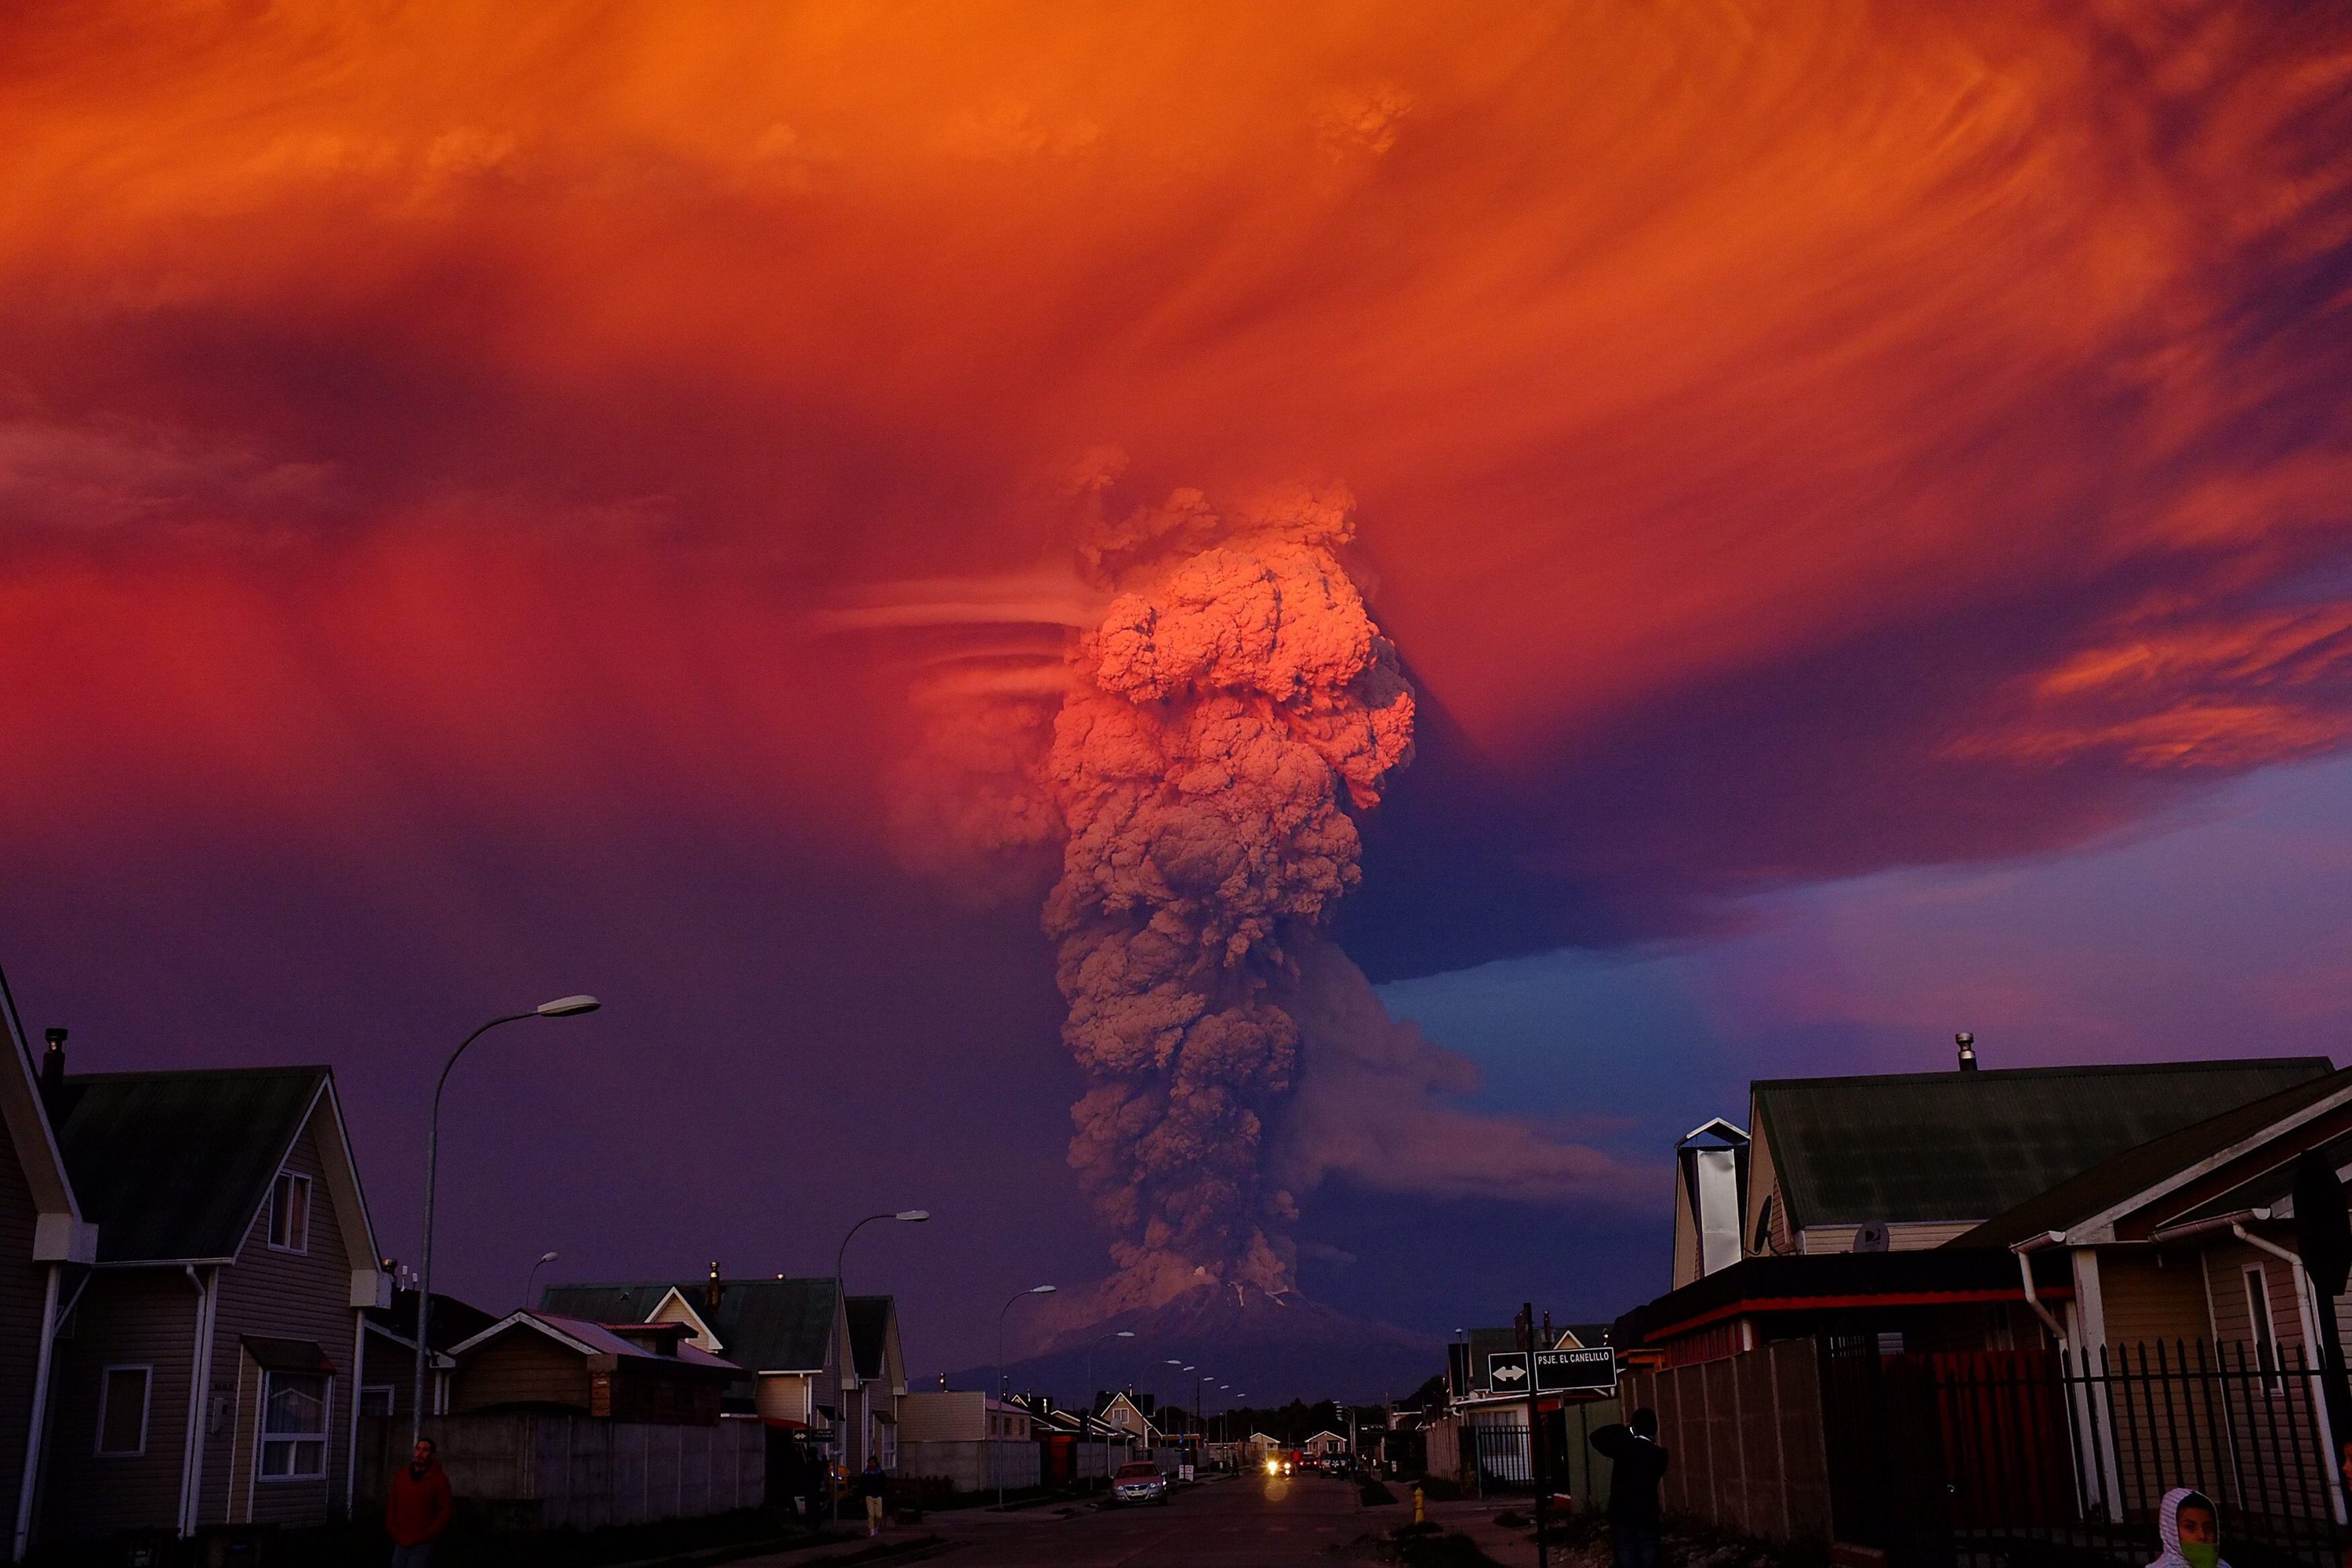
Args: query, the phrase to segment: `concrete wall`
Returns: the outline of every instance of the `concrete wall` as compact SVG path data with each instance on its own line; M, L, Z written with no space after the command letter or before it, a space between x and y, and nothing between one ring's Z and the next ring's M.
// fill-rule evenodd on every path
M956 1492L992 1491L1000 1486L1012 1491L1041 1485L1041 1453L1036 1442L1014 1440L921 1440L901 1442L899 1474L907 1478L945 1479Z
M759 1421L734 1418L706 1426L635 1424L551 1414L482 1413L426 1418L423 1430L435 1440L461 1511L480 1511L495 1528L520 1531L603 1526L705 1516L762 1504L765 1480L766 1429ZM406 1422L371 1417L362 1421L361 1496L381 1501L392 1470L406 1459Z

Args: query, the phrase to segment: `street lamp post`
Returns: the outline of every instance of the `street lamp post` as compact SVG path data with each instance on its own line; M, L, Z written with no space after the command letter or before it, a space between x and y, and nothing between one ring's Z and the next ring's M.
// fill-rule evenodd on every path
M1025 1298L1054 1293L1058 1287L1048 1283L1030 1288L1013 1296L1001 1310L997 1333L997 1352L996 1363L1000 1376L1000 1410L1009 1393L1009 1375L1005 1368L1003 1341L1005 1321L1011 1307ZM998 1507L1001 1511L1004 1503L1004 1488L1002 1465L992 1458L996 1451L992 1435L991 1443L992 1467L997 1477Z
M549 1263L558 1260L559 1253L552 1248L542 1254L534 1263L527 1274L526 1290L522 1300L526 1310L532 1308L536 1274L541 1268Z
M1097 1419L1093 1405L1097 1393L1092 1371L1094 1351L1102 1343L1112 1338L1133 1339L1137 1337L1133 1331L1121 1330L1101 1335L1088 1344L1086 1354L1087 1382L1089 1395L1088 1420ZM1110 1439L1107 1429L1104 1433L1107 1486L1109 1479ZM1108 1426L1107 1421L1098 1424Z
M843 1238L836 1251L836 1269L834 1277L837 1309L845 1326L848 1320L844 1268L847 1247L857 1233L868 1224L883 1221L925 1223L931 1217L927 1210L908 1209L866 1215L854 1224ZM835 1424L842 1429L841 1460L845 1479L849 1454L845 1410L843 1418ZM855 1341L845 1348L851 1363L850 1372L855 1378ZM829 1484L827 1490L829 1499L834 1489Z
M427 1368L437 1161L437 1124L441 1098L451 1071L468 1047L485 1033L499 1026L533 1017L561 1017L593 1012L601 1005L595 997L581 994L549 1001L528 1012L495 1017L474 1030L448 1058L437 1079L429 1119L427 1168L424 1205L424 1229L418 1286L412 1410L412 1448L421 1436Z

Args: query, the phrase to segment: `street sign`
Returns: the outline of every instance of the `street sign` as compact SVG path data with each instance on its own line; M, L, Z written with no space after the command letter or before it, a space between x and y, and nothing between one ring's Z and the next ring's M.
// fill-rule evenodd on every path
M1609 1392L1614 1389L1616 1379L1616 1354L1612 1347L1601 1345L1534 1352L1533 1365L1536 1389L1544 1393L1587 1391Z
M1489 1353L1489 1386L1497 1393L1524 1393L1528 1387L1528 1352L1523 1352Z

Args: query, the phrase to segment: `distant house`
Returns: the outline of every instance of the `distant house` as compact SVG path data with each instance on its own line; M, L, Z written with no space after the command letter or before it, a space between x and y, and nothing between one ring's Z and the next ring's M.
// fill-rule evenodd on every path
M406 1288L394 1289L388 1307L366 1309L361 1388L361 1414L405 1421L411 1410L415 1363L415 1331L418 1292ZM428 1325L433 1345L426 1382L426 1413L440 1414L449 1411L449 1383L456 1365L450 1348L488 1328L497 1319L461 1300L436 1291Z
M894 1299L887 1296L839 1298L830 1279L727 1279L714 1276L703 1279L550 1286L541 1294L545 1310L605 1322L668 1321L690 1324L695 1346L735 1363L744 1373L729 1392L729 1408L804 1431L834 1446L836 1458L856 1467L878 1454L889 1468L898 1438L895 1425L905 1373Z
M1152 1395L1117 1392L1097 1397L1097 1407L1095 1414L1099 1420L1139 1444L1150 1446L1159 1443L1164 1434L1155 1420L1156 1402Z
M2313 1082L2333 1070L2325 1057L2293 1058L1758 1080L1751 1085L1748 1131L1715 1121L1685 1141L1676 1196L1673 1285L1679 1289L1739 1258L1934 1248L2116 1154L2228 1110ZM1717 1244L1736 1233L1736 1252Z
M98 1244L95 1227L83 1219L50 1124L15 1010L0 985L0 1012L9 1037L9 1062L0 1069L0 1487L9 1504L12 1560L24 1556L32 1525L37 1445L32 1436L45 1426L52 1384L56 1330L89 1279ZM49 1088L53 1094L63 1089L63 1063L61 1041L50 1044Z
M39 1531L44 1540L142 1528L180 1532L221 1523L320 1524L350 1509L363 1309L383 1306L389 1294L330 1069L304 1067L207 1071L117 1073L65 1078L51 1104L58 1143L84 1215L100 1227L93 1271L58 1333Z
M978 1390L940 1390L911 1391L899 1404L898 1434L908 1443L924 1442L1029 1441L1033 1437L1035 1417L1030 1406L1016 1399L1003 1399Z
M1325 1428L1307 1437L1300 1446L1302 1451L1308 1458L1319 1458L1336 1454L1343 1454L1349 1451L1349 1443L1346 1435Z
M742 1369L690 1343L695 1330L684 1323L664 1322L604 1325L544 1312L520 1310L451 1348L457 1368L451 1382L451 1414L466 1415L487 1411L567 1410L614 1421L674 1426L709 1426L721 1419L724 1392L740 1379Z

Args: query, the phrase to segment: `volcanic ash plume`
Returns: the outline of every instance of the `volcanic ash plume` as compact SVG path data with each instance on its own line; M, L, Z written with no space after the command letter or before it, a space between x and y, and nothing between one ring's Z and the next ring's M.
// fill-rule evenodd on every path
M1067 831L1061 875L1045 905L1045 928L1058 942L1058 982L1071 1007L1063 1035L1094 1085L1076 1108L1071 1164L1119 1238L1113 1245L1127 1305L1160 1300L1207 1279L1287 1289L1292 1260L1278 1226L1296 1214L1292 1194L1267 1180L1269 1125L1297 1076L1300 1025L1284 998L1297 980L1284 942L1319 925L1332 902L1359 881L1360 838L1348 811L1374 805L1385 776L1411 756L1413 697L1337 554L1351 535L1348 496L1298 491L1222 519L1190 491L1150 513L1101 528L1087 546L1090 565L1118 596L1074 651L1079 679L1057 714L1043 774Z
M965 890L999 891L1023 858L1060 841L1060 872L1044 908L1068 1013L1063 1034L1091 1084L1075 1109L1071 1163L1114 1233L1118 1273L1081 1311L1096 1316L1160 1303L1207 1283L1290 1289L1295 1195L1334 1173L1391 1190L1557 1200L1611 1173L1606 1158L1450 1102L1476 1084L1474 1065L1389 1017L1367 979L1322 933L1331 905L1360 879L1356 821L1412 753L1414 698L1341 561L1353 528L1346 492L1292 489L1226 515L1192 490L1121 520L1090 519L1078 543L1079 582L1064 575L902 587L895 604L839 617L842 625L961 632L928 660L913 689L924 738L894 788L894 816L906 858Z

